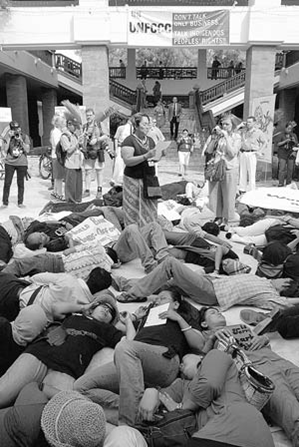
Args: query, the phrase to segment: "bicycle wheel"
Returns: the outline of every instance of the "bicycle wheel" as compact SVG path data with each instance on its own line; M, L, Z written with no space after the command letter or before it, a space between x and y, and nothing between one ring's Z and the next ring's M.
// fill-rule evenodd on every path
M43 154L44 155L41 155L39 162L39 170L40 176L44 179L49 179L51 175L52 171L52 160L47 155Z

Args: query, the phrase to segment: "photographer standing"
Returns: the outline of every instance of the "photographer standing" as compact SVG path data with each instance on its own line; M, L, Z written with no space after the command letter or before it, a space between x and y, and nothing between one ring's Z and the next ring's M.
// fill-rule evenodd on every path
M298 150L298 140L296 135L293 131L296 123L292 122L288 122L285 127L285 131L280 137L277 143L278 149L279 169L278 176L279 182L278 186L283 188L285 181L288 186L292 181L292 177L295 163L296 153Z
M28 164L27 155L30 149L30 138L20 130L22 129L16 121L11 121L9 126L10 126L9 136L8 140L4 146L4 153L6 153L5 164L5 175L2 200L3 204L2 207L7 207L9 202L9 193L15 170L17 173L18 199L18 207L22 208L26 207L23 203L24 195L24 180L27 174Z
M108 146L107 136L103 134L95 119L95 114L93 109L89 108L86 111L86 116L87 122L83 125L84 139L83 149L84 155L85 185L85 190L82 197L90 197L91 177L92 170L96 170L97 188L97 192L96 199L102 199L102 193L103 173L105 157L104 153Z

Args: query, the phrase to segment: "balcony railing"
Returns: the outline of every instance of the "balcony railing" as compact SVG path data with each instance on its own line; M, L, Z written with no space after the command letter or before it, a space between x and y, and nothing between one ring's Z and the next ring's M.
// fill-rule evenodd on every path
M112 79L125 79L126 77L126 67L109 67L109 77Z
M214 80L221 79L227 79L232 77L246 70L245 68L237 69L229 67L222 67L216 68L208 67L207 70L207 78L210 79L216 79Z
M132 105L136 105L137 97L136 91L134 91L113 80L114 79L110 79L109 83L110 85L110 91L111 95L128 103Z
M71 59L61 54L55 54L55 66L57 70L62 71L76 77L77 78L81 78L82 76L82 64Z
M153 79L176 79L180 80L185 79L197 79L197 67L157 67L146 67L146 69L143 67L136 67L136 78L140 78L146 74L146 78Z
M200 93L203 106L209 102L217 99L221 97L225 94L235 90L245 85L245 71L242 72L229 79L210 88L205 90Z

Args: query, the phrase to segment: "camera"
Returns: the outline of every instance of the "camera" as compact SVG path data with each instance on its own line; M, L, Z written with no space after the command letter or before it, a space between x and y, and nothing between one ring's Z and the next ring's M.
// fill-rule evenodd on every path
M16 139L20 139L21 136L19 131L17 129L15 132L14 130L14 135L13 135Z

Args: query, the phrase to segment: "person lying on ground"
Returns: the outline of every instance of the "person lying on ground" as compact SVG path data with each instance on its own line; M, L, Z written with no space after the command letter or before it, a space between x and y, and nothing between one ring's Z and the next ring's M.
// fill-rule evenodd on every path
M33 276L29 280L20 279L10 274L0 272L0 288L1 292L0 301L0 315L12 321L16 318L22 308L34 303L40 305L44 310L49 321L53 320L53 313L52 308L55 303L91 303L94 299L94 295L98 292L108 288L111 284L111 274L99 266L91 271L86 281L76 278L71 275L64 273L40 273Z
M11 365L24 350L28 344L32 341L44 330L48 323L48 321L45 313L41 307L35 304L23 308L17 317L14 322L10 322L5 318L0 316L0 377L4 374Z
M249 447L260 444L262 439L263 446L273 447L274 444L271 433L261 413L252 405L247 402L240 382L237 369L231 357L226 353L216 350L212 350L203 358L197 355L192 357L193 367L191 372L191 364L188 359L189 366L182 364L181 368L182 372L188 370L189 380L176 379L169 387L162 389L147 388L144 393L139 406L139 416L141 420L152 421L156 411L161 404L170 412L179 408L192 411L196 414L197 428L190 439L186 442L186 447L206 447L210 446L225 447L232 446Z
M297 287L295 281L286 278L282 279L269 280L265 278L260 278L254 275L246 274L241 274L230 276L212 276L204 274L200 271L192 271L189 267L172 257L168 257L149 274L142 278L129 280L121 277L113 276L113 287L126 291L116 297L119 302L127 303L132 302L144 301L144 298L156 292L170 280L171 284L180 288L184 295L188 297L198 304L209 305L219 305L221 309L226 310L236 304L251 305L271 310L276 305L286 305L287 303L285 296L292 297L292 288Z
M276 424L283 428L287 436L292 442L294 446L299 447L299 367L275 353L270 349L269 340L265 335L259 336L253 333L250 345L246 351L246 355L256 369L271 379L275 385L275 389L268 402L263 409L263 413ZM209 352L219 341L224 345L228 346L231 342L231 336L233 336L232 328L226 326L226 321L224 315L220 313L216 308L204 307L199 311L201 315L199 320L203 330L202 335L207 341L203 352Z
M98 389L104 389L120 394L119 417L119 423L134 426L137 416L139 403L146 386L168 386L178 376L180 360L191 349L198 351L203 344L203 340L201 334L198 330L193 318L193 314L189 312L190 304L182 300L176 289L163 290L156 299L156 305L169 304L168 310L159 313L159 318L167 321L163 324L156 324L149 326L143 321L133 340L123 340L115 347L114 361L103 365L88 373L75 382L74 389L83 393L88 392L89 396L93 395L97 396Z
M17 216L11 215L8 220L1 223L0 226L0 269L4 267L9 261L13 255L13 248L18 242L22 241L26 228L30 225L33 219L29 218L21 218Z
M95 304L82 305L75 303L61 303L55 304L55 316L71 314L64 319L62 324L59 328L59 332L51 333L47 336L42 336L28 346L0 379L0 408L4 408L12 404L23 387L34 380L40 382L44 380L49 369L63 373L72 377L71 384L83 374L93 355L104 347L114 348L124 335L121 331L115 328L114 324L118 316L118 310L114 299L109 295L105 295ZM123 321L126 328L126 336L130 339L134 338L135 332L130 318L126 317ZM91 315L75 313L90 310Z

